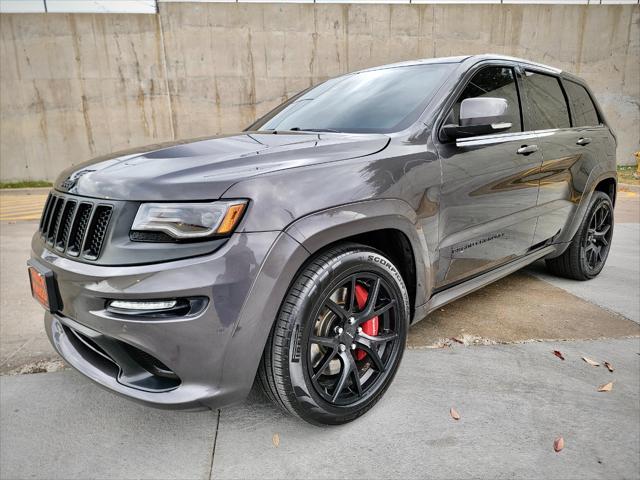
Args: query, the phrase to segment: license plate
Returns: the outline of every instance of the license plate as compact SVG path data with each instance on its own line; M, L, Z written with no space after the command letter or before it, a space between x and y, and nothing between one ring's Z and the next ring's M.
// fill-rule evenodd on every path
M54 275L53 271L42 267L33 265L31 260L28 268L31 290L33 298L39 302L45 309L53 313L59 310L59 303L57 300L56 287Z

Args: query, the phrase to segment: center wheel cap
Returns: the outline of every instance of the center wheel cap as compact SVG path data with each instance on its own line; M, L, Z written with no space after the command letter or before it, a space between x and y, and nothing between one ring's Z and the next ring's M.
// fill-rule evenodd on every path
M339 336L339 340L341 345L350 345L354 342L356 335L356 330L353 328L349 328L352 326L347 326L341 333Z

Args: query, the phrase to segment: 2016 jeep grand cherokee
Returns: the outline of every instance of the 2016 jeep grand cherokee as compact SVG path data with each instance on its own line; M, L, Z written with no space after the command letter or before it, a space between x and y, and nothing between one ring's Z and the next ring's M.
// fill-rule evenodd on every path
M553 273L578 280L593 278L601 271L610 248L616 187L615 137L588 88L581 79L547 66L508 57L483 55L417 61L374 68L336 78L304 91L238 134L156 146L95 160L66 170L57 180L33 240L30 268L33 295L46 306L46 329L54 346L70 365L106 388L151 405L169 408L219 407L241 399L249 392L256 376L269 397L287 411L315 424L338 424L354 419L371 408L389 386L401 360L409 325L440 306L543 257Z

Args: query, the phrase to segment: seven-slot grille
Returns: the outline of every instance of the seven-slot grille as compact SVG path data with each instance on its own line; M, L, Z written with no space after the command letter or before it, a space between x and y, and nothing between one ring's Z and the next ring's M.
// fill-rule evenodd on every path
M84 199L60 196L55 194L49 194L40 223L39 231L47 244L55 250L72 257L81 257L88 260L95 260L99 257L103 244L113 209L112 205L97 204Z

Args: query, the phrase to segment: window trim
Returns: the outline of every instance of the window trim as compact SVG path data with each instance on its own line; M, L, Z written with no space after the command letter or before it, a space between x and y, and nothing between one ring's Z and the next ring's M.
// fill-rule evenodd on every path
M434 138L439 144L448 145L458 143L455 141L446 141L442 136L442 129L455 103L474 77L481 71L486 68L496 67L509 68L513 71L519 105L521 129L515 132L506 132L491 134L481 135L465 138L465 140L482 139L490 136L493 138L499 138L503 136L510 136L522 134L527 132L524 128L523 98L520 84L519 69L520 64L516 62L503 61L499 60L487 60L475 64L466 71L445 101L434 125L436 125Z

